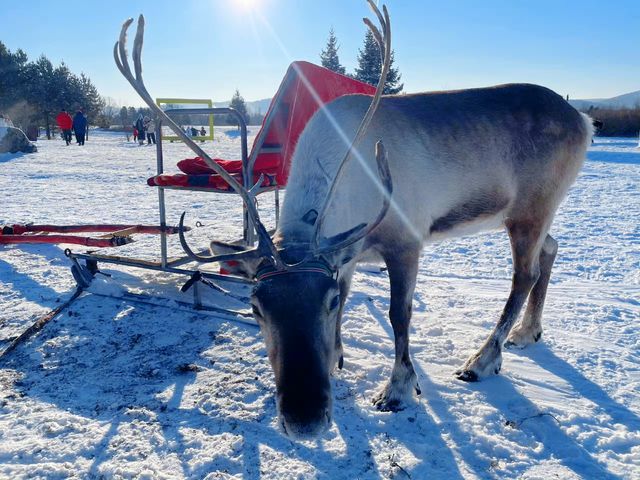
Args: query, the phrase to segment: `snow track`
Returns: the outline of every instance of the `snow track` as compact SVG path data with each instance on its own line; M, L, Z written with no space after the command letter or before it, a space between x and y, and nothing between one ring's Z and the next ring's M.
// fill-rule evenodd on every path
M19 346L0 364L0 478L205 478L448 479L495 478L640 479L640 160L635 139L597 139L579 179L561 208L551 231L560 245L545 308L543 341L527 349L505 351L501 375L476 384L459 383L452 375L492 330L508 295L510 264L508 239L502 231L428 246L423 255L414 304L411 345L423 396L412 406L397 414L377 412L370 401L391 371L393 347L386 274L364 267L356 272L344 319L345 366L333 377L335 426L317 442L294 443L278 433L271 372L259 331L254 327L188 311L84 294L35 336ZM0 189L3 193L0 223L156 223L156 192L144 184L155 166L153 147L137 147L114 134L94 132L84 147L66 146L60 141L39 141L36 155L0 155ZM12 338L75 291L64 246L24 245L0 247L0 341ZM203 247L211 236L231 240L241 235L240 204L236 196L167 191L170 223L176 223L182 210L208 226L190 232L191 243ZM148 271L102 266L132 291L156 296L176 291L184 280ZM158 238L142 236L136 243L109 251L155 258ZM239 141L219 128L216 142L204 144L212 153L233 158ZM191 155L180 143L167 144L166 165ZM271 198L260 198L260 210L268 225L273 223ZM180 252L177 240L171 238L170 255ZM102 293L114 293L101 283Z

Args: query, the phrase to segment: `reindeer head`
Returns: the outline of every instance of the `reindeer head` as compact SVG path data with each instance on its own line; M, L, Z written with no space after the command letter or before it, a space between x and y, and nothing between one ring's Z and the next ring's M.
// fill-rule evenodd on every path
M180 221L180 241L186 253L197 262L235 262L234 272L254 279L256 283L251 298L254 315L261 328L275 376L280 422L286 434L293 438L310 438L327 429L331 423L332 398L329 378L336 361L336 329L344 302L338 281L339 269L354 258L364 239L383 219L389 207L392 187L385 149L381 141L376 144L376 159L382 186L385 191L383 205L376 219L369 225L364 223L332 237L323 237L321 232L327 210L347 163L363 137L379 103L390 66L390 25L386 7L380 12L371 0L367 0L381 23L382 35L369 19L364 19L379 44L383 61L381 77L374 97L336 174L320 213L310 223L312 232L306 241L287 244L286 239L272 240L260 220L253 198L253 189L247 190L216 163L159 108L148 93L142 79L141 56L144 20L140 15L133 51L135 78L130 69L125 48L127 30L132 20L125 22L119 39L114 48L114 56L119 69L152 110L159 117L242 197L259 239L257 247L249 249L220 242L212 242L212 256L206 257L195 254L188 245L184 236L184 212Z
M332 399L330 381L330 373L336 364L336 328L343 303L337 278L338 265L329 263L325 258L306 258L309 249L285 248L278 249L282 258L289 267L283 270L277 269L269 262L257 258L241 259L236 262L236 272L242 272L257 280L250 299L253 313L264 337L268 355L275 377L277 405L280 424L285 434L294 439L310 438L326 430L331 424ZM211 248L213 252L219 254L228 254L239 247L213 241Z
M341 301L338 283L328 266L311 261L290 271L283 272L260 271L257 284L251 298L254 315L259 324L265 340L269 359L275 375L277 402L280 423L285 433L292 438L310 438L326 430L331 424L332 399L329 375L335 364L335 351L336 328Z

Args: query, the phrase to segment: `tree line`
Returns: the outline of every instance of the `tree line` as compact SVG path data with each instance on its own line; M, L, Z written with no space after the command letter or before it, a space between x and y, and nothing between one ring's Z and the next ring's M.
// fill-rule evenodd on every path
M107 123L106 127L116 125L127 131L131 130L135 122L139 115L148 116L152 117L152 113L149 108L145 107L140 108L123 106L119 110L112 108L104 115L110 119ZM242 116L248 125L253 125L260 124L264 118L263 114L248 112L245 100L236 89L229 106L236 109ZM173 114L172 118L180 127L207 125L209 121L207 114ZM214 122L215 125L236 125L237 123L234 116L229 115L216 115ZM180 107L177 105L168 104L164 106L168 109Z
M640 105L633 108L610 108L594 107L592 106L583 111L592 118L602 122L601 126L597 128L596 134L600 136L611 137L638 137L640 130Z
M42 55L35 61L30 61L24 51L19 49L12 53L0 40L0 111L10 117L15 125L26 131L30 128L44 126L47 137L51 138L56 115L63 107L72 113L80 109L91 119L102 114L105 102L89 78L84 74L77 75L71 72L64 62L55 67L46 56Z

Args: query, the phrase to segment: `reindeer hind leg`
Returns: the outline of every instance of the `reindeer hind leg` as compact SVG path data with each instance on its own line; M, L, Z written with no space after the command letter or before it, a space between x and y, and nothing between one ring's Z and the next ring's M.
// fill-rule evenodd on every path
M544 242L539 256L540 276L532 289L528 299L526 311L521 322L514 327L509 336L505 344L505 348L518 347L523 347L536 342L541 338L542 332L542 326L541 319L552 267L556 256L558 245L556 240L548 234Z
M546 233L546 227L545 223L520 222L512 221L507 224L512 250L514 269L510 294L501 316L496 326L480 350L469 358L461 370L456 371L456 375L460 380L469 381L476 381L482 378L500 372L502 360L502 347L522 308L533 287L540 277L540 253Z
M355 262L353 265L345 268L339 281L340 295L340 304L336 324L336 333L334 351L334 365L337 365L338 369L342 369L344 362L344 354L343 345L341 337L341 326L344 307L350 288L353 272L355 268Z

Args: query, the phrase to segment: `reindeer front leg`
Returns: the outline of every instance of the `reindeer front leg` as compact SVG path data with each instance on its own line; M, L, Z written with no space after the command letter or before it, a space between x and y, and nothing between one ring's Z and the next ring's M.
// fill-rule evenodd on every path
M411 400L414 388L418 396L421 392L409 353L409 328L412 310L412 300L415 287L420 251L420 247L404 249L400 248L394 249L394 253L382 254L388 269L391 294L389 315L394 332L395 344L395 359L393 369L389 381L380 393L374 397L373 402L377 409L384 411L398 411L403 409L408 400Z

